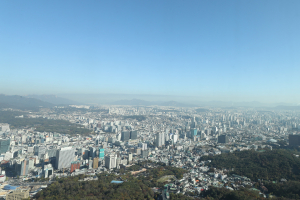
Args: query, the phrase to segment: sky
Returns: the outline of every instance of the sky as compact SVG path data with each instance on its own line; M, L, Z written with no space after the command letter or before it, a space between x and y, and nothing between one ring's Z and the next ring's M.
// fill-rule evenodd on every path
M83 1L53 0L49 1L33 0L29 1L17 0L0 0L0 93L24 95L29 94L100 94L104 93L123 94L195 96L207 100L253 101L270 102L285 102L300 103L299 87L300 83L300 0L283 1L279 0L226 0L191 0L187 1L179 0L117 0L111 1L91 0Z

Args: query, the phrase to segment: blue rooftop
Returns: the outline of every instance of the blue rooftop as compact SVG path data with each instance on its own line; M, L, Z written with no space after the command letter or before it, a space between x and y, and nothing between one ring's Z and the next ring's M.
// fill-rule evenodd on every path
M15 190L18 186L5 185L3 189L6 190Z
M124 182L122 181L118 181L114 180L110 182L113 183L120 184Z

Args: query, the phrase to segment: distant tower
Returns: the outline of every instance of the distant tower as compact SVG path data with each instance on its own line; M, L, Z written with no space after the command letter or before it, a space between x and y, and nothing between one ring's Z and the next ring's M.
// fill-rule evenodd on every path
M164 133L157 133L156 136L156 145L157 147L161 147L161 146L165 145L165 138Z
M219 136L218 137L218 143L228 143L229 141L229 139L227 135L221 135Z
M113 154L110 155L105 157L105 167L108 169L116 168L116 159L117 157Z
M136 129L135 131L131 131L130 134L130 139L134 140L137 139L137 134L138 136Z
M71 162L73 162L75 157L75 153L74 149L71 148L73 147L66 147L59 150L57 150L56 157L56 169L70 168L71 166Z
M130 132L128 131L122 131L121 134L121 139L122 141L126 141L130 139Z

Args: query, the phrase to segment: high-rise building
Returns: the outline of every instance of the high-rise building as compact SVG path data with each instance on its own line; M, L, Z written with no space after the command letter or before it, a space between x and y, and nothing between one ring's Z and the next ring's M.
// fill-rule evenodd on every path
M90 158L88 162L88 169L92 169L93 167L93 160Z
M122 141L126 141L130 139L130 132L128 131L122 131L121 134L121 139Z
M46 147L44 146L36 146L34 147L35 153L34 155L37 155L39 158L40 160L46 152Z
M98 168L99 158L97 158L95 157L93 161L93 168L96 169Z
M165 138L164 133L157 133L156 136L156 147L163 147L161 146L165 145Z
M121 158L119 157L117 157L116 162L116 168L119 169L119 165L121 164Z
M130 165L132 162L132 153L129 153L128 156L128 161Z
M0 131L4 132L9 131L10 131L9 124L5 123L0 123Z
M0 139L0 154L5 153L8 151L9 151L10 147L10 139Z
M190 127L192 128L196 128L197 124L195 117L194 117L191 123Z
M146 150L147 148L147 143L139 143L138 146L139 148L140 146L141 150Z
M178 139L178 135L176 134L173 135L173 139L174 145L176 143Z
M197 136L197 129L196 128L192 128L190 131L191 138L195 138L193 137Z
M137 131L135 130L136 131L131 131L130 134L130 139L134 140L137 139Z
M71 164L72 161L73 163L75 156L75 150L71 147L66 147L59 150L57 150L56 157L56 169L70 168Z
M29 172L28 168L29 170L29 160L27 159L23 160L21 163L21 167L20 176L24 176L28 175L28 170Z
M135 151L136 154L139 155L141 154L141 148L136 148Z
M105 159L105 166L107 169L111 169L116 167L116 156L113 154L106 156Z
M75 171L76 169L80 169L80 162L78 161L73 161L72 163L71 161L71 166L70 171L71 173Z
M289 138L289 145L292 146L300 146L300 135L291 135L290 133Z
M48 165L44 165L43 171L45 179L46 178L47 178L52 175L53 175L53 169L52 164L46 164Z
M104 159L105 153L104 149L99 149L99 158L100 158Z
M227 135L221 135L219 136L218 137L218 143L228 143L229 141L229 139Z
M148 150L142 150L142 156L143 158L147 158L149 153L148 154Z
M92 147L89 147L89 158L90 156L93 160L94 157L96 157L96 148Z

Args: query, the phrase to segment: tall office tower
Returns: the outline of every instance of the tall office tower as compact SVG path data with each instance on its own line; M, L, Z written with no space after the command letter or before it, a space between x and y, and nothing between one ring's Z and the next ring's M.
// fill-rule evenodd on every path
M90 156L93 160L94 157L96 157L96 148L92 147L89 147L89 158Z
M139 148L140 146L141 150L146 150L147 148L147 143L139 143L138 146Z
M209 128L205 130L205 132L207 136L210 135L211 135L211 129Z
M71 167L70 171L71 173L75 171L76 169L80 169L80 162L78 161L75 161L71 162Z
M113 154L106 156L105 159L105 167L109 169L115 168L116 166L116 156Z
M206 137L205 133L203 132L201 132L200 137L200 139L205 139Z
M213 128L212 126L212 131L215 135L218 131L218 127L214 126Z
M190 130L190 134L191 138L195 138L193 137L197 136L197 130L198 129L194 128Z
M8 151L9 151L10 147L10 139L0 139L0 154L5 153Z
M105 154L105 150L103 149L99 149L99 158L104 159Z
M70 168L71 164L72 161L73 163L75 156L75 150L70 147L66 147L59 150L57 150L56 157L56 169Z
M96 169L98 168L99 160L98 156L97 158L96 156L93 160L93 168Z
M116 136L116 140L119 141L121 140L121 134L119 132Z
M135 130L136 131L131 131L130 134L130 139L134 140L137 139L137 131Z
M136 148L135 151L136 154L139 155L141 154L141 148Z
M229 141L229 139L227 135L221 135L219 136L218 137L218 143L228 143Z
M148 154L148 150L142 150L142 156L143 158L147 158L149 153Z
M195 117L194 117L191 123L191 127L190 125L191 128L196 128L197 124Z
M34 158L30 158L29 161L29 166L28 170L30 171L34 169Z
M132 153L128 154L128 161L131 165L132 159Z
M130 132L128 131L122 131L121 134L121 139L122 141L126 141L130 139Z
M165 138L164 133L157 133L156 136L156 147L163 147L161 146L165 145Z
M46 147L44 146L35 146L35 151L36 149L35 154L36 155L39 157L40 160L46 152Z
M300 135L291 135L290 133L289 138L289 145L292 146L300 146Z
M167 134L171 133L170 132L170 129L168 127L165 132Z
M53 168L51 164L46 164L48 165L44 165L43 169L44 177L47 178L53 174Z
M177 143L178 138L178 134L174 134L173 136L173 140L174 144Z
M27 159L26 159L22 161L21 166L20 176L24 176L28 175L29 164L29 160Z
M116 159L116 168L119 169L121 167L119 166L121 163L121 159L122 158L118 157Z
M5 123L0 123L0 131L4 132L9 131L10 131L9 124Z
M90 159L88 162L88 169L92 169L93 167L93 160Z

